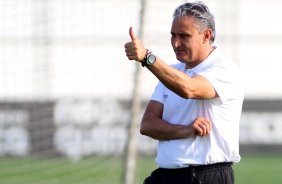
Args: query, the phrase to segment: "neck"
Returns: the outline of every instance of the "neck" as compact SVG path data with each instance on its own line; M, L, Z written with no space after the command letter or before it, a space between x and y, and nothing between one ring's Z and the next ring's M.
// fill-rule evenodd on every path
M202 57L197 61L189 63L186 64L186 69L190 69L193 68L205 60L213 51L216 47L214 47L211 45L210 44L209 48L206 49L206 52L204 52Z

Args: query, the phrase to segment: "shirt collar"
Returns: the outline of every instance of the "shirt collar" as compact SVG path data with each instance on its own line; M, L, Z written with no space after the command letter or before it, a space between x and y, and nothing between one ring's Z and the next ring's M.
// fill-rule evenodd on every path
M219 52L219 51L216 46L213 46L214 50L210 53L208 57L196 66L190 69L186 69L186 73L191 73L191 72L195 73L199 73L200 72L205 68L210 65L210 62L211 64L214 60L214 59L218 57L220 53Z

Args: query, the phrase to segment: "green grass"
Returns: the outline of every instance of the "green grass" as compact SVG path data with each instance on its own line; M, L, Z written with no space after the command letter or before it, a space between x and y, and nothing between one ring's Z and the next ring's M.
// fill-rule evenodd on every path
M243 155L241 160L239 164L234 166L236 184L281 184L282 182L282 155L272 155L266 154L268 155Z
M107 184L122 184L122 167L123 169L122 159L115 157L96 157L84 159L76 163L69 161L71 160L60 158L46 159L26 158L22 159L16 158L2 157L0 160L0 184L20 184L24 183L33 184ZM282 184L282 155L243 155L240 163L234 166L236 184ZM136 184L141 184L144 178L149 175L151 171L157 167L152 157L143 157L138 160L135 181Z

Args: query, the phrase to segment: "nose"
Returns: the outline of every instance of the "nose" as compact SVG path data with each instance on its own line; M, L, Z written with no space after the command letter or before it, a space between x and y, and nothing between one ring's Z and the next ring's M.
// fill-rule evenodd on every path
M175 37L171 39L171 43L173 47L173 48L177 48L181 46L181 42L180 39L179 39L176 37Z

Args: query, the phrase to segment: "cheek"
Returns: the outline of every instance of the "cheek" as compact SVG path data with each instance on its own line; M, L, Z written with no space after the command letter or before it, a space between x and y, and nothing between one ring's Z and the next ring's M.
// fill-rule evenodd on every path
M193 41L195 42L189 42L186 46L188 47L185 47L189 50L191 51L189 52L195 53L193 54L197 53L197 51L201 50L201 47L197 41Z
M182 43L185 48L189 50L193 49L194 46L192 45L194 45L192 41L190 40L186 41L183 41Z

